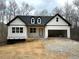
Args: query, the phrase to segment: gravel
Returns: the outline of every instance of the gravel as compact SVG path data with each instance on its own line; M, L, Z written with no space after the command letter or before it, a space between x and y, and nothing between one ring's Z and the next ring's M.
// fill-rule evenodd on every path
M47 45L44 47L50 51L54 51L61 52L66 52L71 51L69 50L71 49L66 46L60 46L48 44L49 45Z
M55 51L59 53L66 53L66 52L70 53L69 59L79 59L79 42L71 41L64 41L66 42L62 41L64 42L61 41L61 43L59 43L60 41L57 43L56 41L56 44L52 43L48 42L50 43L46 42L45 43L45 47L48 51L52 52ZM53 41L53 40L52 39L52 41Z

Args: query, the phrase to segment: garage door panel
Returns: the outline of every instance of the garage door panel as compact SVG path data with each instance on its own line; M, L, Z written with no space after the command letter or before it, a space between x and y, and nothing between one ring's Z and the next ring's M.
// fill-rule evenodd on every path
M48 30L48 37L67 37L67 30Z

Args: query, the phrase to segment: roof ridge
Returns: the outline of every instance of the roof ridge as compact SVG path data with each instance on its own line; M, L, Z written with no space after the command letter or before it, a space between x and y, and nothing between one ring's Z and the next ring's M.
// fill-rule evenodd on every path
M18 15L15 17L19 16L28 17L54 17L52 16L42 16L30 15Z

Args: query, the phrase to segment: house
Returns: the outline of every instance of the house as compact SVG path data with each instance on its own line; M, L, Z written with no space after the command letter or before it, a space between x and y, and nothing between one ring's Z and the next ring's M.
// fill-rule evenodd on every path
M71 24L60 15L58 14L54 15L56 16L17 16L8 23L7 22L8 30L8 34L7 39L20 39L35 38L41 38L56 37L63 37L70 38L70 28Z

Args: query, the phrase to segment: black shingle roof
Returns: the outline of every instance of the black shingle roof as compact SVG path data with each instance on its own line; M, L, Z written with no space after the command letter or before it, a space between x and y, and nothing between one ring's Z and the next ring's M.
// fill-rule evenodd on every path
M57 14L54 16L23 16L21 15L17 16L8 23L7 24L7 25L11 25L9 24L17 18L19 18L27 25L33 25L31 26L36 25L34 26L39 25L45 26L49 21L53 19L53 18L58 15L60 17L67 23L68 23L69 27L71 24L61 16L58 14ZM31 18L33 17L35 20L35 24L31 24ZM41 18L41 24L37 24L37 18Z
M27 25L45 25L52 17L53 16L19 16L19 18L23 20ZM35 24L31 24L31 18L33 17L35 20ZM37 19L40 18L41 18L41 24L37 24Z

